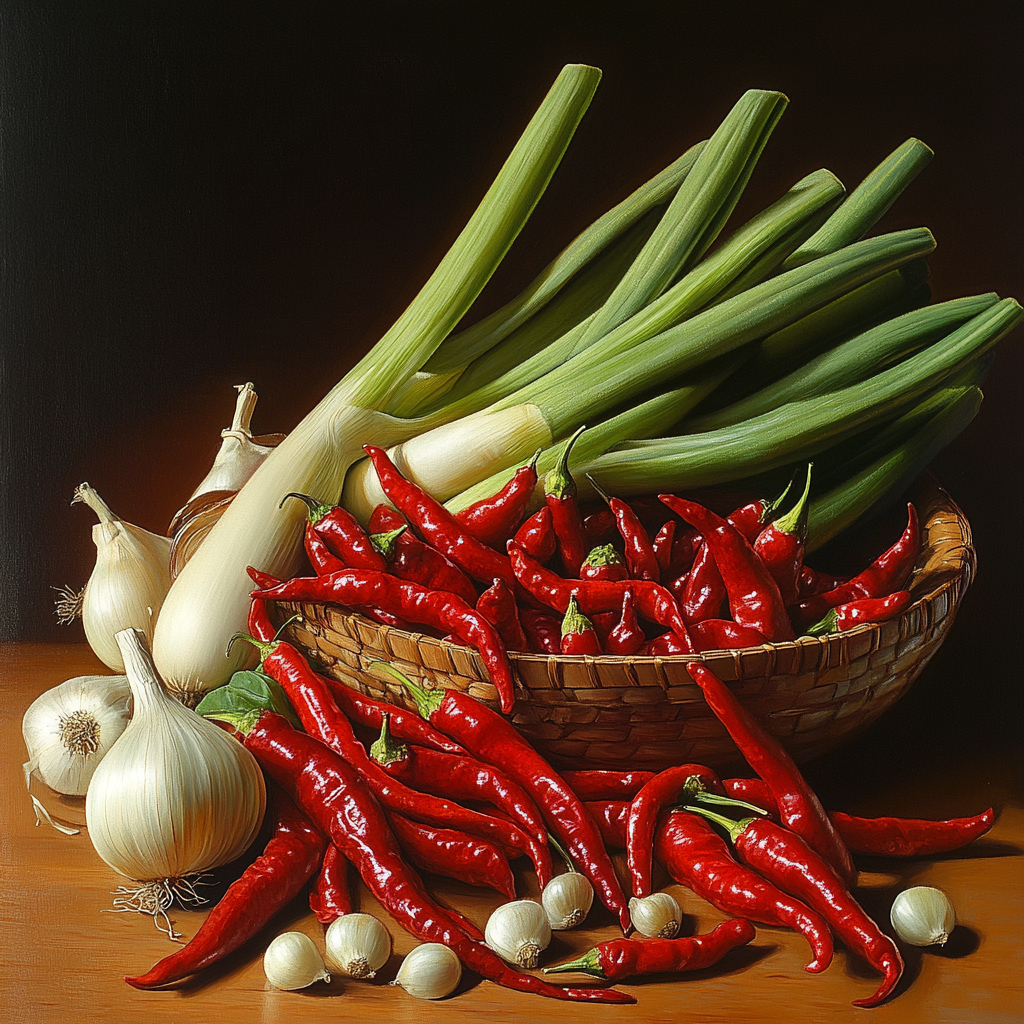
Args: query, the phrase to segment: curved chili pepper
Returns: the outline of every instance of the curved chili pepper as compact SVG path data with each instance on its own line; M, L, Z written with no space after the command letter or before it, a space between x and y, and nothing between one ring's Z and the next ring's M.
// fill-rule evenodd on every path
M246 745L267 773L282 785L317 825L357 868L365 884L385 909L408 931L423 942L436 942L449 946L469 969L505 987L560 999L612 1002L634 1002L632 997L611 989L564 989L514 971L491 950L469 936L456 916L438 905L429 896L418 873L405 862L382 809L356 771L340 757L315 738L295 731L282 717L265 711L246 738Z
M277 628L270 619L267 609L267 604L262 598L254 597L250 599L250 605L247 622L247 627L251 636L260 641L269 643L275 639L278 632ZM250 567L247 572L257 585L261 585L255 576L258 576L266 581L267 577L257 572Z
M328 843L319 875L310 891L309 898L310 908L319 922L323 924L329 924L338 918L352 912L353 903L348 883L349 862L343 853L332 843Z
M706 619L719 617L727 601L728 593L709 546L702 543L696 555L687 577L680 601L680 605L683 616L688 625L693 625Z
M656 534L651 543L659 568L660 578L667 579L671 578L673 544L678 520L670 519L665 522Z
M429 625L443 633L452 633L479 651L498 694L502 710L510 713L514 703L514 682L503 643L494 627L457 596L449 592L428 590L416 584L400 580L387 574L366 570L347 569L324 577L294 579L254 595L266 600L335 603L362 608L373 607L413 622Z
M831 814L837 830L853 853L884 856L905 857L938 854L960 849L989 831L995 822L995 812L990 808L977 816L937 821L889 817L869 818L856 817L839 812Z
M618 981L640 975L707 969L716 964L730 951L751 941L755 935L755 930L748 920L735 919L720 923L710 934L668 939L653 938L623 939L602 943L578 959L549 968L544 968L544 973L581 972L596 978Z
M849 852L814 792L806 782L795 763L776 738L767 732L721 680L702 664L690 663L687 667L688 672L704 693L705 699L748 762L770 789L774 797L783 823L795 833L803 837L811 847L836 868L844 879L856 882L857 872Z
M588 473L588 479L600 497L605 501L615 518L616 524L624 545L626 563L630 578L643 579L659 582L661 577L661 568L650 537L639 518L627 502L615 497L607 495L596 483Z
M724 582L733 619L739 623L756 629L771 640L784 640L793 638L793 631L777 585L768 571L760 562L746 538L730 523L696 503L669 495L662 495L662 500L675 512L701 532Z
M565 573L572 577L578 577L582 563L591 545L587 543L577 501L577 486L568 468L568 460L572 447L585 428L581 427L568 439L554 467L547 475L545 482L545 502L550 511L559 554Z
M617 915L624 930L628 927L629 917L625 898L595 822L581 802L561 778L510 723L470 696L451 689L425 690L414 684L391 666L378 664L408 688L420 713L436 728L460 742L478 758L501 768L533 796L541 810L552 834L567 848L581 873L586 875L607 907Z
M832 867L798 836L769 819L751 818L736 822L703 809L689 808L719 824L728 831L741 861L790 894L820 913L849 949L858 952L883 975L883 982L871 997L854 1001L855 1006L870 1007L880 1004L892 993L903 971L903 963L895 944L861 908Z
M642 788L656 776L655 772L638 770L632 771L587 770L561 772L562 778L573 790L580 799L585 801L622 800L631 800Z
M918 516L913 504L908 504L908 523L900 539L861 573L830 591L807 598L799 602L793 610L793 621L798 630L818 621L832 608L863 598L878 598L902 589L908 580L920 550L921 542Z
M517 531L513 539L534 558L543 563L548 561L555 553L557 546L550 510L546 504L541 509L528 518Z
M619 849L626 849L626 829L631 801L625 800L586 800L584 805L597 823L603 840L606 846Z
M281 505L289 498L295 498L305 503L308 510L308 522L317 534L322 537L332 552L348 567L386 571L385 561L371 543L370 538L354 516L341 506L330 506L304 494L291 492L281 501Z
M801 568L798 578L798 597L801 599L825 593L849 581L850 577L845 575L838 576L821 573L804 564Z
M768 643L767 639L755 629L741 625L730 620L718 619L707 619L690 625L690 634L695 649L700 653L710 650L733 649L760 646Z
M664 580L675 580L691 569L698 551L703 543L703 538L698 531L688 526L682 530L677 526L674 533L669 565L662 574Z
M703 790L724 794L719 778L710 768L694 763L667 768L645 784L632 800L627 821L627 861L632 881L633 896L645 897L653 891L653 858L654 834L659 814L668 806L689 801L693 793Z
M646 644L646 637L637 620L632 592L627 590L622 596L622 609L618 622L608 635L605 641L605 649L607 653L625 656L637 653Z
M778 585L784 603L787 607L798 599L798 579L803 560L808 530L809 494L813 464L808 464L805 488L798 502L788 513L773 520L758 534L753 546L754 551Z
M676 633L669 631L651 640L639 653L649 656L656 656L663 657L690 653L693 649L693 644L689 636L682 638Z
M586 580L622 581L630 577L626 566L618 552L611 543L592 548L580 567L579 578Z
M560 652L569 655L597 655L601 653L601 644L593 624L580 610L576 597L571 595L561 626Z
M540 454L540 449L528 463L517 470L506 484L496 493L458 512L455 517L467 531L483 543L495 547L503 548L521 522L537 483L536 465Z
M325 845L323 836L279 787L268 786L272 810L273 832L263 852L226 891L191 940L184 946L161 960L145 974L123 979L138 990L163 986L195 973L222 959L259 932L270 919L296 896L320 865Z
M913 600L909 591L901 590L882 598L865 598L843 604L829 611L822 620L806 630L806 636L821 636L829 633L847 631L860 625L887 621L901 615L911 604Z
M561 649L561 623L556 617L529 606L520 606L519 612L520 621L528 640L530 650L538 653L559 654Z
M802 933L811 946L814 958L804 969L812 973L824 971L831 963L833 952L831 933L823 917L753 871L736 862L726 842L698 815L683 811L674 811L665 817L656 832L655 855L675 881L687 887L722 912L770 925L789 927Z
M492 586L481 594L476 603L476 610L496 628L507 650L526 651L528 647L519 616L514 593L501 578L495 580Z
M494 844L477 837L472 837L461 831L424 825L410 820L394 812L386 812L387 819L407 860L422 870L464 882L470 885L495 889L509 900L516 899L514 877L507 858Z
M474 536L441 504L415 484L403 477L384 450L372 445L365 445L364 449L369 456L383 490L389 499L406 517L417 532L432 546L443 554L468 576L489 585L494 578L502 578L511 586L514 582L507 557L496 552Z

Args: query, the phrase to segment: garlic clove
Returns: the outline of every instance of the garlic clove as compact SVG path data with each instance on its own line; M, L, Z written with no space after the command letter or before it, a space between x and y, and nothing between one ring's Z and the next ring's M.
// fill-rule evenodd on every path
M541 895L541 901L552 930L567 930L578 926L584 921L591 908L594 897L593 887L585 876L575 871L569 871L553 878L544 889Z
M330 983L331 977L312 939L304 933L291 931L280 934L268 946L263 960L265 974L270 984L279 989L290 991L301 989L321 980Z
M891 922L899 938L910 945L921 947L932 945L944 945L956 924L955 910L945 893L934 887L916 886L899 893L892 906L890 916Z
M358 913L345 915L333 921L327 929L325 937L325 957L328 964L339 973L358 979L372 979L378 970L386 964L392 952L392 940L390 934L381 922L371 915Z
M461 981L462 966L458 957L449 947L436 943L427 943L416 947L404 958L393 984L401 986L411 995L424 999L441 999L452 993Z
M682 919L682 911L677 901L669 893L657 892L645 897L630 899L628 907L632 924L641 935L660 938L674 938L678 933Z
M531 900L516 900L500 906L490 915L485 930L485 942L506 961L521 968L530 969L537 967L540 954L551 942L551 928L547 914L541 905Z

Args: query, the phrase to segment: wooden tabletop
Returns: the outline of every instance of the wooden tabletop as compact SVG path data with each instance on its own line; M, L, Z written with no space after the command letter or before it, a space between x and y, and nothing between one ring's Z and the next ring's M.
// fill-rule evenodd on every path
M636 1007L564 1003L511 992L468 975L453 998L436 1003L423 1002L387 985L415 941L398 927L363 888L359 894L360 910L380 916L394 936L394 956L373 984L341 979L297 993L275 991L265 982L261 960L267 942L280 931L299 928L322 946L322 930L301 899L219 966L171 991L138 992L121 981L126 973L142 973L174 947L147 918L111 912L111 892L122 880L95 855L85 830L69 838L45 826L36 827L20 766L25 757L19 727L23 711L40 692L72 676L105 671L85 645L20 644L0 648L0 684L4 697L0 728L0 925L5 942L0 979L0 1021L41 1024L73 1021L278 1022L319 1020L472 1021L489 1014L495 1020L664 1022L857 1021L997 1024L1024 1018L1022 923L1024 919L1024 807L1000 752L962 764L947 764L941 755L886 785L875 772L846 809L860 814L955 815L995 804L1001 812L993 832L963 851L931 859L862 861L859 895L866 909L888 930L888 907L897 892L912 885L936 885L948 893L957 911L959 925L943 951L904 949L907 969L893 1000L871 1011L853 1008L850 1001L873 993L879 977L840 948L828 972L814 977L802 971L809 949L796 933L758 925L756 939L713 970L619 986L637 998ZM615 934L609 913L593 911L586 928L556 935L548 952L548 964L577 955ZM481 925L500 898L439 878L431 883L436 892ZM687 890L660 882L681 901L689 931L706 931L723 917ZM32 791L61 819L84 824L84 801L59 797L36 782ZM177 928L189 938L204 918L204 910L173 910ZM530 876L518 873L520 895L537 895Z

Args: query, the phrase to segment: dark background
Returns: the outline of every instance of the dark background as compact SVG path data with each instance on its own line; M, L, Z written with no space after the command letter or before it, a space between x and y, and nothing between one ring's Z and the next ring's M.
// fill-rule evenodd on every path
M1022 84L1018 4L920 5L677 4L148 4L2 2L2 206L3 226L0 626L5 639L79 639L81 633L55 625L51 585L85 583L93 562L88 509L68 506L75 485L87 479L122 517L159 532L205 473L234 407L231 385L252 379L260 395L255 431L289 430L397 316L455 237L562 64L583 61L603 68L604 81L552 185L482 301L485 311L511 296L576 232L714 127L746 87L781 89L791 100L736 215L744 219L817 166L827 166L851 186L908 135L921 137L937 157L882 223L881 229L928 225L940 244L931 262L936 299L990 290L1021 298ZM936 474L966 510L974 528L981 570L948 643L904 701L837 761L829 785L839 793L858 776L890 772L890 756L965 761L979 750L1006 754L1019 781L1021 713L1021 339L1020 331L1002 345L980 417L935 463Z

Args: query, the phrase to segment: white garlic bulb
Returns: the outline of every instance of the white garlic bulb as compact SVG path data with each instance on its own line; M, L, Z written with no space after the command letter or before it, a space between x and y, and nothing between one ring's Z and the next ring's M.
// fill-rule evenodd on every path
M537 967L540 954L551 942L551 929L547 914L541 905L532 900L516 900L500 906L490 915L485 930L485 942L506 961L521 968L530 969Z
M304 988L320 980L330 983L331 978L313 940L305 933L292 931L280 934L272 940L264 956L264 972L270 984L279 989L290 991Z
M637 932L647 937L672 938L677 935L682 921L682 911L677 901L669 893L657 892L641 898L631 898L628 905L631 921Z
M84 796L90 780L100 761L126 727L130 718L131 695L126 676L81 676L70 679L45 692L30 705L23 718L22 731L29 758L24 766L27 777L35 770L44 783L56 792L71 796Z
M389 932L377 918L367 914L356 913L345 915L334 920L327 929L325 937L326 950L325 954L328 964L340 973L358 979L373 978L378 970L386 964L392 952L392 940Z
M401 986L411 995L424 999L439 999L445 997L455 990L461 980L462 966L458 956L448 947L438 943L426 943L416 947L404 958L393 984Z
M594 890L588 879L577 871L569 871L553 878L544 889L541 895L541 901L552 930L567 930L578 926L584 921L591 908L594 897Z
M101 521L93 527L92 535L97 551L97 560L81 599L81 614L87 639L97 657L115 672L125 672L124 665L114 634L124 629L135 628L144 632L148 644L152 643L157 616L170 587L170 540L118 519L87 482L76 488L72 503L83 502L95 511Z
M892 925L900 939L913 946L944 945L956 924L955 910L945 893L933 887L917 886L901 892L892 905L890 917Z

